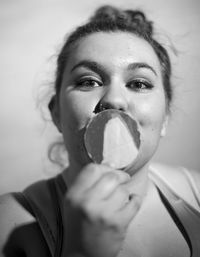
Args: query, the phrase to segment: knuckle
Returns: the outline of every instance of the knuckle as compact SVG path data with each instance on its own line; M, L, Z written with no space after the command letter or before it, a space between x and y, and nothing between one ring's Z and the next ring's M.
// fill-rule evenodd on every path
M127 190L120 186L119 185L117 189L116 189L118 194L123 198L126 199L130 198L129 197L129 195Z
M90 214L88 213L93 213L94 209L94 208L91 202L87 200L88 201L84 200L86 201L82 202L82 209L85 211L83 212Z
M117 170L116 173L119 177L121 181L126 181L130 179L130 175L127 173L123 171Z
M115 213L109 212L104 212L106 211L99 213L98 213L97 217L99 221L102 225L115 230L116 231L121 231L124 227L123 223L120 217Z
M102 172L101 166L99 164L91 163L87 165L84 169L85 170L84 173L88 176L93 176L98 177Z
M93 223L98 221L99 220L100 220L101 213L93 203L88 201L89 202L87 202L83 205L82 206L81 210L84 215L88 221L92 222Z
M83 206L87 205L87 202L89 202L88 197L88 195L86 193L82 194L77 193L72 190L71 190L66 194L66 198L69 203L74 207L82 209L83 207Z
M70 192L65 196L67 197L65 197L67 201L70 205L74 207L78 207L82 201L83 200L79 198L81 197L79 197L75 194L73 194Z
M81 208L84 213L88 215L86 216L95 217L97 212L97 208L95 204L91 201L87 199L88 200L84 199L86 200L81 203Z
M99 219L101 222L102 223L108 226L112 226L112 227L116 225L113 223L113 214L112 214L108 212L103 212L99 214Z
M137 211L140 207L141 205L141 201L140 197L136 197L138 196L134 197L132 195L132 199L130 201L132 208Z
M113 189L117 187L119 183L118 177L114 174L112 173L109 173L105 174L103 178L103 182L105 186L104 189L107 188L107 189L109 188L113 188Z
M108 172L112 174L111 178L117 185L121 184L121 182L122 180L120 175L116 172Z
M121 208L123 208L128 202L129 204L129 195L127 191L123 189L119 186L118 186L115 192L115 199L118 199L118 203L120 207Z
M111 181L117 183L119 179L118 178L118 177L115 173L111 172L107 172L109 173L105 174L105 178L109 181Z
M69 202L73 202L75 200L76 196L76 194L74 194L73 190L70 189L67 193L66 192L65 199Z
M93 163L89 163L91 164L86 165L83 170L85 174L88 174L93 173L97 171L97 168L95 164Z
M106 223L117 232L122 231L124 226L123 225L123 224L119 218L116 217L118 216L114 216L113 218L113 215L111 216L106 217Z

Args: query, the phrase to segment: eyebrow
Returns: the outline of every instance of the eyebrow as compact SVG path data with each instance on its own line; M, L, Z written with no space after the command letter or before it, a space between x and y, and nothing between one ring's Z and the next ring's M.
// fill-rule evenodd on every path
M71 69L71 72L80 67L84 67L89 69L97 73L105 73L106 75L106 69L100 64L96 62L88 60L84 60L82 61L81 61L77 64ZM128 70L134 70L142 68L148 69L151 70L157 77L157 74L154 68L148 64L143 62L136 62L128 64L127 69Z
M106 73L106 71L104 67L100 64L96 62L87 60L82 60L84 61L81 61L77 64L71 69L71 72L80 67L84 67L89 69L97 73Z
M128 70L133 70L143 68L151 70L157 77L157 74L154 68L148 64L143 62L136 62L134 63L130 63L128 66Z

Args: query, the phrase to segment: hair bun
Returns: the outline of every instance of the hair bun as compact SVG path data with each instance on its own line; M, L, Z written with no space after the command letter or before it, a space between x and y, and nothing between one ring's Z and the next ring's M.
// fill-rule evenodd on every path
M134 29L135 30L145 33L147 36L151 37L153 32L153 29L152 22L147 20L146 17L143 12L142 12L138 10L126 10L124 11L120 9L107 5L103 6L96 10L95 15L91 17L90 22L101 23L109 23L124 24L129 27Z
M97 9L93 17L91 17L90 21L93 22L105 21L106 20L114 21L117 19L115 18L119 16L119 9L113 7L108 5L104 6L103 6Z

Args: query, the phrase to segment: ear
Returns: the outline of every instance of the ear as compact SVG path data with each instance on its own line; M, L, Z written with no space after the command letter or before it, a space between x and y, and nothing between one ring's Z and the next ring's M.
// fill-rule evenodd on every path
M167 114L166 116L163 123L160 135L162 136L160 137L164 137L166 134L168 124L169 120L169 116Z
M51 99L48 106L49 110L50 111L53 122L57 128L60 133L62 132L61 128L60 119L60 113L57 98L56 100L56 95L54 95Z

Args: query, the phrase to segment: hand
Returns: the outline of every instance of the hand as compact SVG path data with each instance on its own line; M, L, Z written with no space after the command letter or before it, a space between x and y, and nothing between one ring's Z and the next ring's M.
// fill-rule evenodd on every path
M116 170L104 165L88 164L81 172L69 190L67 196L67 200L71 207L71 219L68 219L68 224L65 229L68 229L68 243L73 245L76 240L76 246L74 250L79 252L88 257L114 257L118 255L121 249L126 233L127 228L130 222L136 214L139 208L139 199L135 196L131 197L126 189L126 184L130 180L130 176L126 173L122 171Z

